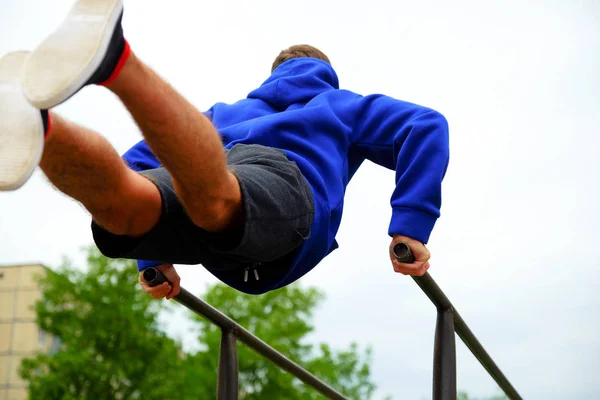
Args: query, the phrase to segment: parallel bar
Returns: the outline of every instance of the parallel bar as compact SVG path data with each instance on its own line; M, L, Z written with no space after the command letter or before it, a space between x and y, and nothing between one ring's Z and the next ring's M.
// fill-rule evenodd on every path
M194 296L186 290L181 288L180 294L172 298L179 303L218 326L223 330L231 332L241 341L257 352L273 362L283 369L296 377L306 384L312 387L331 400L348 400L334 389L286 357L258 338L221 312L200 299Z
M298 365L290 360L222 313L208 304L192 295L182 287L180 294L174 297L176 301L218 326L223 330L229 332L257 352L272 361L280 367L329 398L335 400L346 400L342 395ZM454 329L465 344L511 400L522 400L522 398L501 371L471 331L443 292L427 272L423 277L412 277L434 304L438 310L454 312ZM162 283L166 280L161 272L152 267L144 271L144 279L152 286ZM445 320L447 316L441 316L437 316Z
M438 309L437 314L437 318L434 349L433 400L456 400L457 393L456 386L456 354L454 324L454 316L451 308L446 310Z
M489 355L474 335L446 296L430 275L427 273L421 277L412 277L438 309L454 309L454 320L455 330L464 343L505 393L511 400L522 400L522 398L515 389Z
M453 307L450 301L441 289L433 279L429 273L425 273L422 277L413 277L413 279L438 309L448 309Z
M231 331L222 330L222 334L220 347L217 394L217 400L238 400L238 366L237 343L236 338Z

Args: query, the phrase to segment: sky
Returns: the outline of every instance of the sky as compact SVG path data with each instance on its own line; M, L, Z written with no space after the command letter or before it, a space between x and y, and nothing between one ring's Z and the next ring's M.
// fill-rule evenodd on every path
M134 51L200 109L243 98L268 77L272 61L280 50L296 43L310 43L328 54L339 76L341 87L362 94L381 93L436 109L450 121L451 162L444 184L442 213L428 245L432 255L430 272L498 365L525 399L600 399L600 313L600 245L600 73L600 1L403 1L308 0L296 2L270 0L202 2L126 1L124 29ZM343 222L337 237L341 247L301 280L302 285L320 287L328 297L316 315L316 330L310 339L343 348L353 341L374 347L372 376L378 387L376 399L391 393L395 399L431 399L432 364L435 308L411 279L394 273L388 259L390 199L394 186L394 173L366 162L348 187ZM92 243L88 214L77 204L54 190L39 170L25 186L16 192L0 193L0 264L39 262L54 267L66 256L82 263L81 247ZM69 0L0 0L0 53L32 49L59 24L73 2ZM114 96L104 89L90 86L55 111L105 135L120 153L142 138L133 121ZM499 393L498 387L457 338L458 387L478 397ZM196 294L215 280L199 266L181 266L182 285ZM167 321L168 330L193 349L194 337L180 315Z

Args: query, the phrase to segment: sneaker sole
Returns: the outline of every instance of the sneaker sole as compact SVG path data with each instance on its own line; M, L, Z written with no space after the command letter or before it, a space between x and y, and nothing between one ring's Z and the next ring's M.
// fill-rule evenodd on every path
M22 78L22 85L25 95L31 104L40 109L48 109L62 103L79 91L89 80L105 58L111 38L123 9L123 0L78 0L72 8L61 26L43 41L32 54L25 68Z
M40 111L31 105L24 96L20 83L20 77L24 66L30 54L29 52L17 52L8 54L0 59L0 191L9 191L17 189L23 185L30 177L39 163L42 154L44 143L44 125Z

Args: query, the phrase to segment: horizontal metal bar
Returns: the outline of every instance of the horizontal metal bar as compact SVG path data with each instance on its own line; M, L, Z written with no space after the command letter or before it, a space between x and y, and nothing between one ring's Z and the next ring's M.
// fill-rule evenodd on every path
M522 398L518 393L486 351L467 325L450 301L430 275L427 273L421 277L413 277L414 280L439 310L447 310L452 309L454 312L454 323L455 331L464 343L505 393L511 400L522 400Z
M181 288L180 294L174 297L176 301L200 316L205 318L223 330L232 332L239 340L283 369L296 377L306 384L312 387L331 400L347 400L346 398L331 387L292 361L258 338L250 332L221 312L195 296L183 288Z

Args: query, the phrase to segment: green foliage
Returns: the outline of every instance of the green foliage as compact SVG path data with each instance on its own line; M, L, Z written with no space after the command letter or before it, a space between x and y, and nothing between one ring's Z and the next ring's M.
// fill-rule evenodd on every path
M40 281L44 295L36 308L39 327L62 341L62 346L54 354L40 354L22 363L21 375L29 383L31 399L59 400L102 399L209 399L215 397L220 335L220 331L202 319L195 317L200 329L199 338L202 350L188 355L158 327L157 315L167 302L153 300L137 286L137 270L133 261L107 260L95 248L89 250L88 269L84 272L66 263L55 273L50 273ZM278 350L353 399L371 399L375 386L370 380L370 349L361 353L356 343L342 351L333 350L327 343L316 346L305 343L306 335L313 331L312 319L314 310L325 297L316 290L292 286L260 296L245 296L221 283L208 288L205 299L214 306L222 310ZM240 399L249 400L300 400L323 399L317 393L243 345L238 343L240 366Z
M62 347L53 355L39 355L33 359L23 360L21 375L29 382L31 399L123 399L138 398L144 387L152 387L152 391L144 392L143 399L162 399L173 398L173 383L179 379L176 370L181 363L182 355L179 346L158 329L156 314L161 306L136 287L137 277L135 263L130 261L111 261L101 256L97 250L90 250L88 260L89 269L86 274L65 263L57 273L50 273L40 283L43 290L43 298L36 306L37 318L40 328L61 340Z

